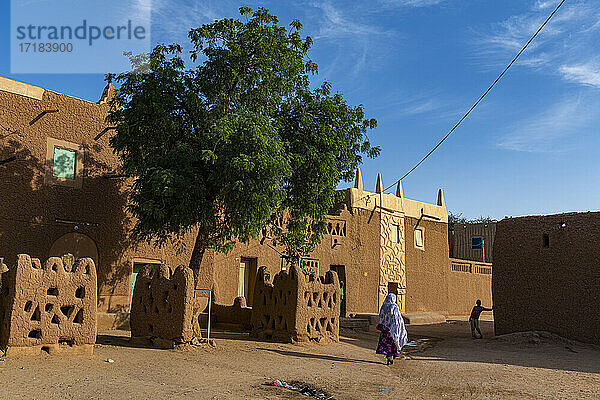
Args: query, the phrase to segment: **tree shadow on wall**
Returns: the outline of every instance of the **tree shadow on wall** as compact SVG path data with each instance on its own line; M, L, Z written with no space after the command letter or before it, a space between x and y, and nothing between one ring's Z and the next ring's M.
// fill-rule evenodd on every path
M46 160L39 160L16 138L12 138L0 148L0 160L14 156L16 160L0 165L0 190L3 206L0 210L0 256L5 257L5 262L11 269L15 265L18 254L25 253L40 259L43 263L47 259L53 243L63 235L74 232L88 236L95 242L98 253L97 268L98 292L114 294L115 290L127 280L131 270L121 262L125 250L134 244L129 237L128 232L131 222L125 211L127 196L123 179L113 179L106 177L106 173L114 173L114 169L101 160L100 153L104 148L97 144L84 147L84 175L81 189L47 183Z

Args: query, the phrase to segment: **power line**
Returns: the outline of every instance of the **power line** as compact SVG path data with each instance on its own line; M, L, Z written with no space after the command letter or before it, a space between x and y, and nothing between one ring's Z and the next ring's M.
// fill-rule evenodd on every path
M389 186L383 190L387 191L410 174L430 156L434 152L438 149L441 145L458 127L488 94L527 48L557 12L565 2L567 0L562 0L528 41L507 66L488 88L468 110L452 128L437 144L434 148L433 148L413 167L399 179Z

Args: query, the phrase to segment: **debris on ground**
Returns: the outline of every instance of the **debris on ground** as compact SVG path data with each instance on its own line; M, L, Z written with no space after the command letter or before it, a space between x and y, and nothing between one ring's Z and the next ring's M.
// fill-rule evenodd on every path
M216 344L214 339L210 339L194 337L190 343L191 345L199 347L204 347L208 345L212 347L216 347Z
M302 382L298 382L296 381L289 384L284 381L278 380L264 382L264 385L278 387L296 391L305 396L325 400L334 400L333 396L327 394L317 389L313 388Z
M114 360L109 358L110 359L105 360L105 362L110 363L114 363Z

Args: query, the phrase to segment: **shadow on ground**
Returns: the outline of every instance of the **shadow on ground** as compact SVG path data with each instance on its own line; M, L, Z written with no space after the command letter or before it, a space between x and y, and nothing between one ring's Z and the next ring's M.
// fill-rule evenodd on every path
M546 337L533 333L523 333L496 337L493 333L493 321L481 321L480 326L485 339L472 339L468 321L453 320L440 324L407 326L409 340L417 342L418 348L404 349L403 353L408 354L415 359L444 362L485 363L592 373L600 373L600 348L590 345L550 336ZM344 337L339 338L341 342L367 349L375 349L378 341L378 332L360 332L344 331Z
M369 360L354 359L352 358L334 356L330 355L326 355L310 353L306 353L294 351L290 351L278 349L258 348L256 349L259 350L271 352L276 353L281 355L297 357L304 358L317 359L335 362L361 363L376 364L384 364L386 363Z

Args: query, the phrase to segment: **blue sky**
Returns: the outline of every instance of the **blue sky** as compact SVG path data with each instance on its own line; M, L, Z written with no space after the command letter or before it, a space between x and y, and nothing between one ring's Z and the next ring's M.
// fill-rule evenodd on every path
M188 28L222 17L236 17L239 5L265 6L287 25L293 17L300 19L304 26L303 32L315 39L311 57L320 67L314 84L326 79L353 104L364 104L368 116L378 119L379 127L371 132L372 142L382 147L381 157L366 161L362 168L365 186L373 190L378 172L382 173L384 185L388 186L407 171L444 135L503 68L556 5L558 0L436 0L308 1L152 0L152 43L186 42ZM448 209L472 217L487 215L495 217L575 211L597 210L600 199L599 149L600 105L600 12L592 0L567 0L562 9L495 89L442 147L403 182L405 196L433 203L438 188L443 188ZM0 53L0 75L93 101L98 99L105 84L102 75L84 74L10 74L9 51L9 4L1 2Z

